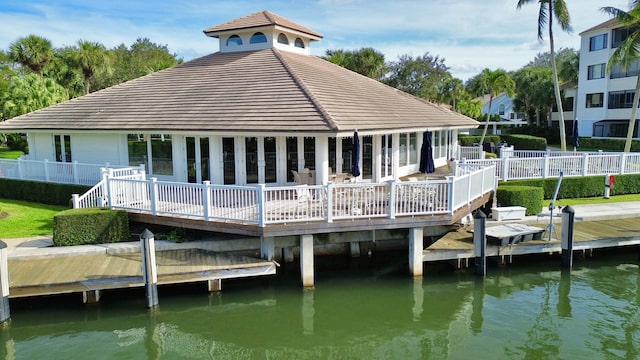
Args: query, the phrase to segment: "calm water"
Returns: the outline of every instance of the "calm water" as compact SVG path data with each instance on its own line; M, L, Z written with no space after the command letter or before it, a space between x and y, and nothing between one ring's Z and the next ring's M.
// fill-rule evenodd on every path
M0 335L0 357L8 359L393 359L558 359L640 359L640 271L638 265L638 249L630 251L577 261L571 274L558 270L559 259L545 257L507 267L489 266L489 275L482 281L476 280L471 271L453 271L427 267L428 275L416 281L406 274L406 264L394 260L366 259L357 265L344 258L332 259L334 269L316 259L316 290L304 291L298 285L298 267L289 265L278 278L225 282L221 295L209 295L200 287L160 287L160 308L154 315L145 310L144 289L106 293L101 304L94 306L79 305L79 298L66 296L28 301L12 301L12 323Z

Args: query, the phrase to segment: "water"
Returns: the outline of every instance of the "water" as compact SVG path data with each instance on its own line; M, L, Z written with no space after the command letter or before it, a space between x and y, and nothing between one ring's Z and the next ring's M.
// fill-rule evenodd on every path
M278 278L223 282L223 293L209 296L201 286L160 287L160 309L152 314L145 310L144 289L105 293L101 305L83 306L76 295L13 301L11 326L1 332L0 357L8 359L375 359L593 359L599 358L640 359L640 270L638 266L638 249L576 261L572 273L560 271L557 257L540 257L506 267L491 265L485 281L478 281L470 271L440 271L440 267L427 266L428 275L421 279L414 279L407 275L406 262L377 258L357 264L345 258L316 259L316 289L310 292L300 289L297 265L289 265Z

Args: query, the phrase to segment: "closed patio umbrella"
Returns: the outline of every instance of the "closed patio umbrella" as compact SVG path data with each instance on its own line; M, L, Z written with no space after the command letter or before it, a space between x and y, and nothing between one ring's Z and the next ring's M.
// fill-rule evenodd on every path
M573 140L574 152L579 146L579 135L578 124L578 120L576 119L573 124Z
M351 172L352 176L356 177L360 176L359 159L360 161L360 143L358 134L357 129L354 132L352 146L352 163Z
M433 161L432 139L432 135L431 131L427 131L423 133L423 141L421 149L421 155L420 162L419 171L423 173L431 173L435 172L434 159Z

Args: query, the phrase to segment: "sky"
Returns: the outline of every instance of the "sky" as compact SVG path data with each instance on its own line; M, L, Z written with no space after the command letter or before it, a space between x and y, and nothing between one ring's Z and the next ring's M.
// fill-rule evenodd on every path
M454 76L466 81L486 68L494 69L517 70L535 58L536 54L550 50L546 30L543 42L537 39L538 2L534 1L516 10L517 0L269 0L180 0L176 1L154 0L0 0L0 48L6 51L17 39L33 34L49 39L55 48L75 45L80 39L99 42L109 48L124 44L129 46L139 38L149 38L152 42L167 46L170 52L186 61L218 51L218 40L204 36L204 29L259 11L268 10L322 34L325 38L311 45L312 55L323 56L327 50L355 50L365 47L371 47L384 54L387 61L397 61L400 55L421 56L427 53L441 58ZM554 23L555 49L572 48L579 50L581 32L610 18L599 9L604 5L628 10L628 0L565 0L570 13L573 32L565 33Z

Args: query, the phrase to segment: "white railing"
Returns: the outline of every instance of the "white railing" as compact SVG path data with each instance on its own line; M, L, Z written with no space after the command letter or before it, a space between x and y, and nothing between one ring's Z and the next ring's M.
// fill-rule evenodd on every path
M528 151L524 152L514 151L514 156L509 155L500 159L468 160L456 165L473 164L480 166L496 165L497 175L501 181L521 179L558 178L562 171L564 177L579 176L595 176L611 174L640 174L640 153L583 152L534 152ZM458 174L460 170L456 167L454 173Z
M466 166L475 168L460 176L441 180L377 183L362 183L268 187L264 185L213 185L208 182L197 184L157 181L156 177L148 180L106 176L104 186L93 189L95 198L105 196L107 205L112 208L152 214L215 221L231 221L254 224L261 226L297 222L347 220L438 214L452 214L461 207L495 189L495 167ZM79 201L74 201L74 207L92 207L97 201Z
M485 158L485 153L482 148L482 146L458 146L457 154L453 157L458 160L465 159L471 160L472 159L476 160Z
M72 200L73 208L102 207L108 205L108 199L107 178L115 178L137 180L146 180L146 174L142 167L138 167L134 168L119 168L121 169L103 168L100 169L101 174L101 180L85 193L81 195L75 194L72 195Z
M84 185L93 185L101 181L102 177L101 168L111 168L115 171L125 174L130 174L136 171L145 170L140 167L118 166L114 166L107 164L96 164L73 162L54 162L46 160L0 159L0 177L23 180L27 180Z

